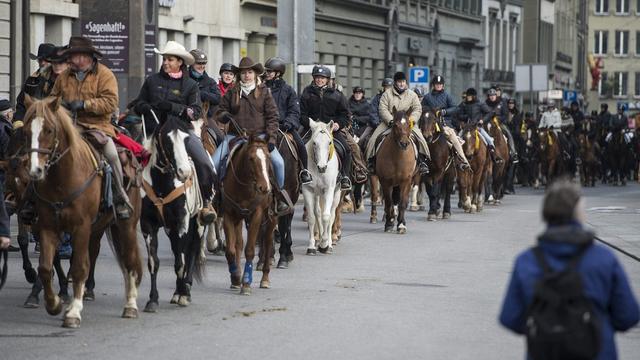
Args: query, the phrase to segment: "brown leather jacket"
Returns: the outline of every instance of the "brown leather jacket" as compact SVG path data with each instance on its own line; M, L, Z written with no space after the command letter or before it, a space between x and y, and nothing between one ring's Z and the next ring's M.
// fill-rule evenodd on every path
M56 97L61 97L63 101L70 102L77 100L84 100L84 110L80 110L77 115L77 120L78 124L86 128L99 130L112 137L116 137L116 132L114 127L111 123L111 116L118 108L119 101L117 80L111 70L101 63L97 62L93 68L88 71L84 80L80 81L76 78L75 74L69 69L60 74L50 95Z

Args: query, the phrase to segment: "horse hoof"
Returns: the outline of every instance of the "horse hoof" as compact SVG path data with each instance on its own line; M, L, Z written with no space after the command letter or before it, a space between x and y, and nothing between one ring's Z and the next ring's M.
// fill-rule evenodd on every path
M436 215L434 214L428 214L427 219L427 221L435 222L437 219L436 220Z
M67 294L59 294L60 297L63 303L63 304L67 305L70 304L71 300L71 297Z
M138 310L135 308L124 308L122 315L122 319L123 318L133 319L138 318Z
M308 222L308 215L304 214L303 213L302 220L304 222Z
M311 256L315 256L317 252L316 249L307 249L306 254Z
M422 205L420 206L419 207L419 211L425 211L426 209L427 208L423 205Z
M399 234L406 234L407 230L406 226L403 225L398 227L397 232Z
M442 216L443 219L450 219L451 217L451 213L445 212L444 212Z
M36 282L38 277L37 272L34 268L29 268L24 271L25 273L25 277L28 283L32 284Z
M152 300L148 301L144 309L144 312L149 313L157 313L159 305L156 301L150 301Z
M24 308L38 308L39 306L39 300L38 296L33 295L29 295L25 302L24 303Z
M86 301L94 301L95 299L95 295L94 290L90 289L86 289L83 296L83 300Z
M230 290L236 290L240 289L240 285L236 285L232 284L230 286Z
M419 210L419 206L415 205L411 205L409 209L409 211L415 212Z
M263 271L263 262L258 262L256 266L256 271Z
M370 218L370 223L372 224L376 224L377 222L377 218L373 217Z
M249 285L243 284L240 290L240 295L244 295L247 296L251 295L251 287Z
M177 304L182 307L186 307L189 305L190 305L191 300L190 302L189 296L181 295L178 300Z
M180 296L177 294L173 294L173 295L170 301L170 304L178 304L178 303Z
M281 257L278 262L277 267L279 269L288 269L288 262L286 258L283 258Z
M63 308L63 304L59 297L55 296L54 302L54 306L50 307L47 307L47 311L49 315L55 316L60 314L62 312Z
M386 233L393 232L393 225L386 225L384 231Z
M327 254L329 248L328 246L326 247L320 247L319 246L318 251L323 254Z
M286 255L286 259L288 262L292 262L294 259L294 255L292 254L288 254L290 255Z
M67 317L63 320L63 324L62 326L66 328L71 328L75 329L80 327L81 320L78 318L71 318Z
M266 289L270 289L270 282L267 280L262 280L260 283L260 288Z

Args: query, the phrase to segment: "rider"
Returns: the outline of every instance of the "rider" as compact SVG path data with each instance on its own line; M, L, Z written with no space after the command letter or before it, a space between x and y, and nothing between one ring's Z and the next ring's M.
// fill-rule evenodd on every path
M283 132L291 134L297 146L297 150L302 164L302 169L299 175L301 184L308 184L312 182L312 177L308 169L308 156L304 142L297 130L300 126L300 106L298 97L295 91L282 77L287 69L284 60L277 57L268 59L265 63L265 81L266 85L270 90L279 111L279 120L280 128Z
M475 88L468 88L465 93L466 96L463 102L458 106L458 116L462 121L471 125L477 125L477 129L479 134L489 151L492 161L496 163L502 163L504 160L499 157L495 152L495 148L493 139L486 131L483 126L484 121L489 121L494 113L487 104L478 100Z
M582 129L582 124L584 120L584 113L580 110L578 101L571 101L569 113L570 115L573 119L574 125L576 130L578 131Z
M218 87L220 91L221 96L224 96L228 89L234 86L235 74L234 70L235 66L229 63L223 63L220 68L219 71L220 78L218 83Z
M38 48L38 55L31 54L33 60L38 60L39 68L35 72L28 77L23 86L23 87L16 100L16 112L14 116L14 121L21 121L16 128L20 127L26 111L26 107L24 103L25 93L34 98L40 99L49 95L53 87L57 75L66 69L66 61L59 53L63 49L49 43L42 43ZM54 65L51 63L52 57L59 59L58 64L65 64L63 65L58 65L58 73L54 72Z
M513 163L518 163L518 158L512 134L509 130L506 125L506 121L508 120L508 107L504 98L500 94L498 90L501 89L497 86L496 86L489 89L485 102L488 106L495 114L498 118L500 122L500 126L502 131L508 139L508 143L509 147L510 157Z
M622 105L619 105L617 109L618 110L616 115L611 115L609 125L608 127L609 131L606 136L605 140L608 144L610 142L614 134L617 134L624 130L628 128L628 121L627 117L624 113L626 108ZM628 143L630 142L630 137L625 133L625 142Z
M63 55L68 58L70 68L59 75L51 92L51 96L61 98L64 106L76 115L77 124L83 128L102 132L107 135L108 140L101 150L113 171L113 179L116 190L114 194L114 202L116 209L116 214L119 219L126 219L130 217L133 209L123 185L123 172L116 147L113 138L118 137L115 129L111 122L111 115L118 110L118 84L115 76L110 69L97 60L103 56L93 45L90 39L79 36L71 36L68 46Z
M238 77L237 83L226 92L215 115L216 119L223 124L231 123L229 127L229 132L226 136L224 142L217 148L212 160L218 170L221 170L222 166L226 166L223 162L229 152L229 143L244 131L263 134L268 142L268 148L279 191L275 196L277 202L276 211L278 215L284 214L290 211L290 200L284 188L285 172L284 161L275 144L278 126L278 108L268 87L260 81L258 76L265 71L261 63L255 63L250 57L243 57L238 66L233 68Z
M379 108L379 114L382 121L378 126L372 135L370 140L367 145L366 156L368 160L369 168L372 172L375 170L375 149L378 138L390 128L390 123L393 119L392 109L399 111L407 111L411 109L412 113L407 115L415 121L419 121L422 111L422 107L417 95L413 91L409 90L405 73L401 72L396 72L393 78L394 84L392 88L384 92L381 98ZM417 141L418 149L418 170L420 174L425 175L429 173L427 162L431 160L428 146L418 126L413 126L412 133Z
M359 86L355 86L352 91L352 95L349 99L349 103L348 104L350 112L352 116L352 127L354 134L360 138L371 121L371 105L365 97L365 92L363 88Z
M17 251L20 249L10 244L11 231L10 230L10 219L5 206L4 192L5 182L5 170L0 167L0 249L6 248L10 251ZM12 123L13 110L9 101L5 99L0 99L0 159L5 159L8 157L7 150L12 132ZM6 246L1 245L6 243Z
M313 82L304 89L300 98L301 122L306 133L309 128L309 119L326 123L328 123L333 119L333 137L334 141L338 142L344 150L344 157L341 172L340 185L342 190L350 190L352 185L348 175L352 164L352 152L343 133L337 130L339 130L348 126L349 118L349 112L347 102L343 94L333 87L329 86L329 81L331 77L331 71L328 67L320 65L315 65L312 70Z
M362 134L360 138L359 145L361 148L366 149L366 145L371 135L375 129L380 123L379 108L380 100L384 92L389 89L393 86L393 79L389 78L384 78L381 84L382 88L373 98L370 103L370 120L366 128Z
M422 100L422 105L423 111L428 108L438 112L439 110L440 119L445 120L441 124L444 134L447 139L452 145L461 162L460 166L462 170L471 168L462 148L462 146L453 127L452 121L454 116L457 111L457 107L454 103L453 99L449 93L444 90L445 80L442 75L437 75L432 78L432 90L426 94Z
M189 67L189 76L198 83L201 102L202 102L203 108L208 108L207 114L203 114L207 121L208 128L213 130L216 136L216 141L219 145L224 137L224 136L218 127L212 123L212 118L214 113L214 109L218 106L221 97L219 88L215 80L208 75L205 69L208 61L207 56L203 50L199 49L194 49L190 51L195 60L195 63Z
M552 129L556 134L558 138L560 146L563 152L563 156L566 160L570 160L571 156L568 150L570 146L561 128L562 126L562 118L560 113L557 109L555 105L555 101L551 98L548 102L547 110L543 113L538 127L542 129L547 128Z
M135 102L135 111L139 114L153 119L152 111L162 119L166 119L169 116L179 117L185 121L191 121L197 119L201 116L202 109L197 82L189 77L187 65L192 65L195 61L193 56L179 43L172 41L168 41L163 51L154 48L154 52L163 56L163 62L160 71L147 77ZM207 153L200 139L194 132L190 131L189 136L185 141L186 150L194 163L203 201L203 207L199 213L200 221L205 224L213 223L217 215L212 205L213 187L216 175Z

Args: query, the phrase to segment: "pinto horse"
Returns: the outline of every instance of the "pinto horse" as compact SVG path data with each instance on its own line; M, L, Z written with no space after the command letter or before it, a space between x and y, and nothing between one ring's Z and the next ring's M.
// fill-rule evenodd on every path
M274 211L274 200L272 184L273 171L269 157L268 144L257 135L250 135L245 144L231 154L228 167L228 174L223 181L223 200L224 216L223 225L226 238L226 257L231 280L231 289L240 289L240 295L250 295L253 276L253 263L257 238L262 238L263 250L264 254L271 254L273 246L273 235L276 224L276 217ZM269 277L271 261L264 261L260 288L270 288L270 281ZM240 270L243 241L242 226L244 220L247 227L247 241L244 249L245 261L244 272Z
M136 229L140 213L140 191L136 186L129 187L128 196L134 208L131 217L125 220L117 220L112 211L102 211L101 204L105 167L101 166L98 156L82 138L67 112L61 108L56 98L34 101L29 107L25 117L24 131L29 159L28 164L38 219L35 228L39 232L41 245L40 264L38 270L45 292L46 309L49 314L56 315L62 311L62 301L54 292L52 281L52 263L62 231L69 233L72 239L73 257L70 274L73 281L73 298L64 315L63 326L73 328L80 327L84 291L91 264L95 264L102 235L106 232L124 276L125 284L126 302L122 316L126 318L136 318L138 313L136 301L138 288L142 275L142 266L136 236Z
M465 141L462 147L474 173L459 177L462 184L461 188L466 189L462 199L464 211L471 213L482 210L484 198L483 193L488 170L490 163L487 147L481 139L477 125L469 124L463 128L462 136Z
M555 132L551 129L543 128L538 128L538 139L541 169L541 173L546 179L546 184L548 185L556 179L563 175L566 170L566 166L562 156L562 152L560 147L559 140Z
M427 219L429 221L435 221L440 207L440 199L444 200L442 216L444 220L451 217L451 208L450 199L455 179L456 172L454 156L445 136L437 115L431 110L425 109L419 122L421 131L427 141L431 155L432 164L430 172L427 176L423 176L421 180L424 184L429 198L429 209Z
M494 163L492 166L492 185L491 189L493 193L493 198L495 203L498 204L504 195L504 189L507 178L507 169L509 165L509 146L506 138L502 131L500 122L497 116L493 116L491 121L486 124L489 135L494 139L495 152L503 161L499 163Z
M327 124L309 119L311 134L310 141L305 145L310 159L309 169L314 180L311 184L302 185L302 192L308 217L307 222L309 233L309 240L306 255L315 255L317 250L323 253L330 253L332 249L332 231L337 209L341 199L341 191L337 183L339 171L339 162L337 154L335 153L332 132L333 120ZM318 235L318 244L316 240L316 230Z
M194 276L197 281L201 281L204 271L205 258L202 250L204 243L204 228L197 220L198 212L202 205L196 174L187 152L185 142L192 125L175 117L170 117L155 129L150 144L151 157L143 172L143 185L145 193L142 203L141 229L148 253L148 268L151 276L151 288L149 298L144 310L146 312L157 312L158 304L157 276L159 267L159 259L157 254L158 242L158 230L163 227L171 243L171 248L174 255L174 268L176 275L176 287L170 303L188 307L191 301L191 289Z
M413 111L396 111L394 107L390 134L384 139L379 147L376 164L376 174L379 178L384 199L385 213L385 232L392 231L396 219L394 205L398 207L397 220L397 232L404 235L407 229L405 218L405 213L408 203L413 180L416 170L416 154L411 137L411 132L415 120L408 116ZM372 203L372 217L377 205Z

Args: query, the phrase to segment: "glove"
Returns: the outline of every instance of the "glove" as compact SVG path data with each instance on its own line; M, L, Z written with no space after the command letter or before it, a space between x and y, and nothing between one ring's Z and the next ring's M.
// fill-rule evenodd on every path
M141 102L136 105L135 110L138 114L142 115L146 115L151 113L152 109L151 105L145 102Z
M160 111L167 112L171 111L172 107L172 103L166 100L159 102L158 105L159 106L157 106Z
M289 123L286 122L282 124L281 128L283 132L288 132L292 130L293 126Z
M446 109L441 109L440 112L440 116L445 116L447 112L446 113Z
M230 122L233 118L231 114L229 112L225 112L221 114L220 118L221 122L225 124Z
M275 144L271 143L270 144L269 142L268 147L269 152L273 152L275 149Z
M82 100L75 100L70 103L69 104L69 109L76 112L80 110L84 110L84 101Z

